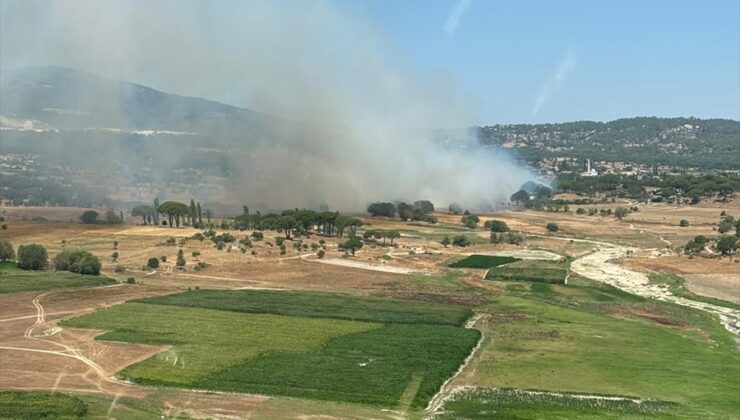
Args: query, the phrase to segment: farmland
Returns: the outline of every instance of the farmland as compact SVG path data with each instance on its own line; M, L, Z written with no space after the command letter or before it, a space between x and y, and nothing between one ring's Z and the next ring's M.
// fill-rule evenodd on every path
M518 258L497 256L481 255L471 255L471 256L449 264L449 267L454 268L463 268L486 269L514 262L519 260Z
M426 303L400 305L396 302L331 294L258 291L195 291L188 293L147 299L128 303L63 322L64 327L111 330L96 338L103 340L173 346L169 350L123 370L119 376L140 384L294 396L392 406L423 407L445 379L453 374L480 337L478 331L454 327L466 319L467 310ZM219 310L206 308L219 301L225 302ZM332 305L345 308L332 317ZM430 317L429 323L422 323L424 315ZM336 318L355 318L363 321L352 321Z
M503 220L525 238L524 245L489 244L487 231L460 227L459 217L438 213L439 225L370 218L363 219L368 229L402 230L394 245L368 242L354 257L342 255L339 238L313 236L301 239L307 244L323 242L326 258L352 261L356 266L320 264L314 253L290 247L282 255L269 239L252 243L254 254L216 249L212 243L193 239L198 229L124 225L120 226L12 222L4 235L15 244L41 243L52 257L70 246L92 251L103 262L103 276L81 276L68 272L24 271L5 264L0 282L16 275L16 290L0 295L1 357L0 386L4 389L57 390L81 399L92 417L143 418L158 416L282 418L320 417L393 418L400 412L409 418L489 418L493 412L503 417L607 417L634 418L678 416L736 418L739 354L733 337L710 313L631 294L609 285L595 270L593 280L570 269L601 248L634 246L635 254L617 256L609 263L650 277L649 287L659 286L676 295L733 308L732 303L712 296L732 296L738 263L729 258L689 260L665 247L673 220L661 225L660 214L664 206L644 206L628 223L567 213L505 212L481 218ZM692 219L691 234L705 232L725 205L680 210L681 217ZM446 246L434 241L460 232L482 239L465 248ZM165 256L158 269L141 270L148 258ZM562 227L558 234L548 234L543 227L551 219ZM184 270L173 267L180 248L187 259ZM240 240L252 232L220 229L217 234L230 233ZM412 275L378 271L377 267L406 269ZM718 277L724 283L704 281L702 290L695 288L696 281ZM43 287L41 281L55 278L67 280ZM201 272L193 267L200 261L209 263ZM15 396L20 400L37 398L31 393ZM120 255L115 263L109 259L114 248ZM448 267L452 260L467 267ZM125 284L128 277L135 277L136 284Z

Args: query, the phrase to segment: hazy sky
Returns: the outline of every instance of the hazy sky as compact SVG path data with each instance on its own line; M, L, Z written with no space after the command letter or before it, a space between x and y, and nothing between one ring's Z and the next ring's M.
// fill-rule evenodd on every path
M440 90L453 92L452 97L464 96L472 120L479 124L603 120L642 115L740 118L740 0L691 1L667 0L635 1L609 1L377 0L336 0L325 5L352 27L361 21L364 35L347 38L359 55L366 48L384 48L382 65L403 67L429 83L440 81ZM236 53L248 26L260 21L259 9L238 0L213 2L181 1L155 5L161 12L139 28L127 27L116 14L132 14L129 8L91 7L83 20L78 7L73 9L76 16L65 16L65 3L45 1L34 2L2 0L0 64L4 66L43 64L76 65L108 76L125 78L177 93L207 97L247 107L259 107L236 85L231 89L198 79L206 76L181 64L182 74L194 76L189 82L177 81L168 72L157 72L167 67L173 53L184 54L217 49L225 54ZM267 15L276 30L297 38L309 36L294 24L318 2L270 1L270 5L286 8L287 25L273 14ZM159 31L169 39L183 39L181 44L162 55L153 52L146 37ZM82 22L89 22L90 29L72 42L63 42L67 33L77 31ZM121 66L120 51L142 60L139 66ZM285 66L301 76L301 62L286 60ZM215 77L231 81L235 75L223 76L224 69L215 69ZM97 51L94 55L80 61L80 51ZM139 13L154 3L138 2ZM127 37L140 37L140 44L126 42ZM162 15L170 15L173 22L161 22ZM80 42L98 44L93 50ZM299 16L290 15L298 3ZM319 56L330 57L331 52L322 51ZM171 13L161 13L165 7L173 8ZM137 45L147 45L140 54ZM332 35L342 37L341 29Z

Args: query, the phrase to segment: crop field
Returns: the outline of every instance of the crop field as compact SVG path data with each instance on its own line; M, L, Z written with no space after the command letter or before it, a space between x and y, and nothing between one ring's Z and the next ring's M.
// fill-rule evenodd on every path
M26 271L15 268L15 263L3 263L0 267L0 294L13 293L31 291L40 291L64 288L89 287L116 284L115 280L102 276L96 276L82 275L66 272L40 271Z
M50 418L56 419L65 418L78 418L88 414L87 405L79 397L60 393L42 392L0 391L0 418L5 419L27 419Z
M457 327L470 312L457 306L445 311L444 305L388 301L331 294L258 291L194 291L159 299L145 299L116 306L63 322L65 327L109 330L97 339L172 346L168 350L123 370L119 376L140 384L292 396L380 405L422 408L445 380L454 373L479 339L479 331ZM321 304L324 298L328 307L346 307L334 317ZM224 300L219 310L209 308L218 303L218 297ZM356 321L337 318L351 318L352 310L357 310ZM421 322L426 315L431 320L427 323Z
M549 283L564 283L567 274L567 270L562 268L531 268L509 267L495 267L488 271L486 275L486 279L491 280L518 281L540 282Z
M463 268L486 269L518 261L521 259L505 256L476 255L472 255L460 260L447 265L452 268Z
M399 323L412 324L416 323L461 326L473 313L465 307L420 302L366 298L347 294L259 290L230 291L216 290L195 290L179 294L147 298L139 301L145 303L215 309L238 312L261 313L301 317L342 319L388 323Z

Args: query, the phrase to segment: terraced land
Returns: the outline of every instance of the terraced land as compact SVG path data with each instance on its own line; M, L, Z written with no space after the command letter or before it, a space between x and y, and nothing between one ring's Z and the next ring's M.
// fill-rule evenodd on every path
M4 263L0 265L0 294L13 293L31 291L40 291L64 288L89 287L116 284L117 282L113 279L102 276L81 275L67 272L41 271L26 271L18 269L14 263Z
M249 393L258 393L362 403L389 407L422 408L448 377L452 376L480 338L480 332L460 327L470 313L467 308L434 304L391 301L346 295L304 292L248 291L208 291L204 290L130 302L63 322L65 327L109 330L96 339L170 346L166 350L119 373L121 377L141 384Z
M567 274L567 270L559 268L530 268L508 267L495 267L488 271L486 275L486 279L491 280L518 281L540 282L547 283L564 283Z

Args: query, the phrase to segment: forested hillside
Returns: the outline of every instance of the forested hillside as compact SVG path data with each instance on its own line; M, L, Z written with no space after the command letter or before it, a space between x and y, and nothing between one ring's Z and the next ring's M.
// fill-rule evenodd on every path
M483 144L508 148L516 151L523 159L535 163L545 158L566 157L596 161L625 162L649 165L668 165L686 168L693 167L702 169L733 170L740 168L740 121L719 119L637 117L616 120L604 123L589 121L549 124L537 124L499 125L480 127L479 138Z

